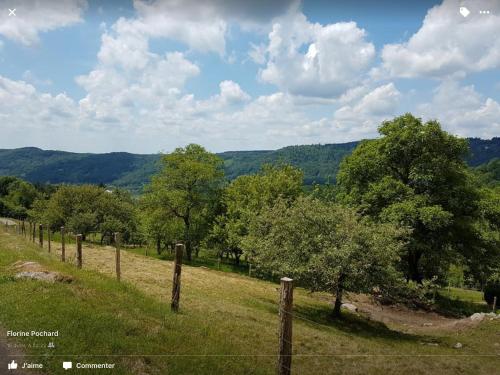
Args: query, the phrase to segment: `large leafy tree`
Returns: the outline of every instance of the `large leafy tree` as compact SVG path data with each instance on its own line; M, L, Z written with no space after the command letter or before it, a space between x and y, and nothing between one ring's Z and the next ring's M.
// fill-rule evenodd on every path
M286 276L294 278L301 285L306 286L313 291L325 291L335 294L333 316L339 316L344 291L361 292L369 292L375 287L382 287L386 284L391 284L388 279L397 279L397 273L394 268L402 243L399 238L402 233L392 224L377 224L360 216L354 209L332 203L326 203L312 197L301 197L291 204L281 199L274 206L264 211L252 220L249 234L243 242L244 248L253 253L253 260L260 270L269 272L276 276Z
M468 152L467 142L442 130L438 121L423 122L410 114L382 123L379 129L381 138L362 142L351 155L342 162L337 178L339 185L341 199L349 204L356 206L362 213L382 222L392 222L412 230L403 255L404 264L403 269L408 279L421 282L423 278L442 275L449 261L465 250L475 237L474 224L479 208L479 195L464 160Z
M248 227L251 219L270 207L279 199L291 203L302 193L303 175L302 171L290 165L281 165L277 166L265 165L259 173L252 175L246 175L236 178L225 190L223 196L223 205L224 213L218 216L215 223L208 236L206 242L207 246L215 251L220 258L224 254L232 255L238 265L243 250L241 243L248 233Z
M187 259L191 260L193 247L198 248L200 242L208 231L217 208L224 181L223 162L218 156L206 151L202 146L191 144L183 148L178 148L173 152L162 157L163 168L157 175L153 177L152 182L148 189L148 201L167 211L169 215L165 216L165 220L180 220L183 226L183 232L182 237L185 243Z

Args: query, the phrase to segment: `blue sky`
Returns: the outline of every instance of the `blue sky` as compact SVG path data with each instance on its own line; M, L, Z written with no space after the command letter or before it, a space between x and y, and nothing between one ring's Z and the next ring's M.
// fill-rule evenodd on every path
M125 151L145 153L168 151L191 142L199 143L214 151L249 149L272 149L292 144L335 143L374 137L381 122L408 111L425 119L438 119L446 130L458 135L488 138L500 135L500 42L492 36L500 34L500 0L391 2L387 1L253 1L172 1L0 0L0 148L35 146L47 149L93 152ZM467 6L471 13L466 19L459 14L460 6ZM8 16L8 9L16 8L16 17ZM478 14L481 9L491 10L489 15Z

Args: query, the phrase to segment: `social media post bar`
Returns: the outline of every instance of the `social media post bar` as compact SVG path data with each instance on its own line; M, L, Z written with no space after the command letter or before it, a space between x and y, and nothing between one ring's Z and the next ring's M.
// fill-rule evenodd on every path
M36 373L43 370L48 371L62 368L64 370L114 370L116 366L115 362L97 361L87 361L83 360L81 361L69 360L68 358L57 361L51 361L51 364L49 365L40 361L33 361L22 358L15 357L17 358L6 358L4 363L0 369L0 374L4 374L6 369L8 374L13 373L23 374Z

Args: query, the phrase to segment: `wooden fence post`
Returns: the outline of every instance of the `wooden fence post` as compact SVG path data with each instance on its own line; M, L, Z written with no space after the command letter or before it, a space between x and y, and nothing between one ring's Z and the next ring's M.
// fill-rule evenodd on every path
M284 276L281 280L281 285L279 313L280 322L279 325L279 347L278 370L278 375L291 375L292 351L292 322L293 318L292 314L293 300L293 280Z
M497 296L494 296L493 301L492 312L495 313L496 313L497 301Z
M175 252L173 282L172 292L171 309L172 311L177 312L179 308L179 304L181 283L182 257L183 259L184 245L182 244L176 244L175 248Z
M82 267L82 236L81 234L77 234L76 236L77 254L77 267L81 269Z
M39 246L43 248L43 225L41 224L39 224Z
M116 249L115 254L115 258L116 272L117 280L120 281L121 279L121 256L120 252L121 240L121 233L117 232L114 235L115 245Z
M65 262L65 227L63 226L62 225L60 229L61 233L61 261L64 262Z

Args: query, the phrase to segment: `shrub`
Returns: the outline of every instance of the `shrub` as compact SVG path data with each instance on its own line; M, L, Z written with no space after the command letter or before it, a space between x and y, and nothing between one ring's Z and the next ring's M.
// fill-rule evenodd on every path
M385 285L382 289L374 291L374 296L381 304L394 304L399 303L413 309L418 308L428 310L432 309L435 302L436 294L438 288L435 283L435 279L430 280L424 280L421 284L412 281L398 280L389 285Z

